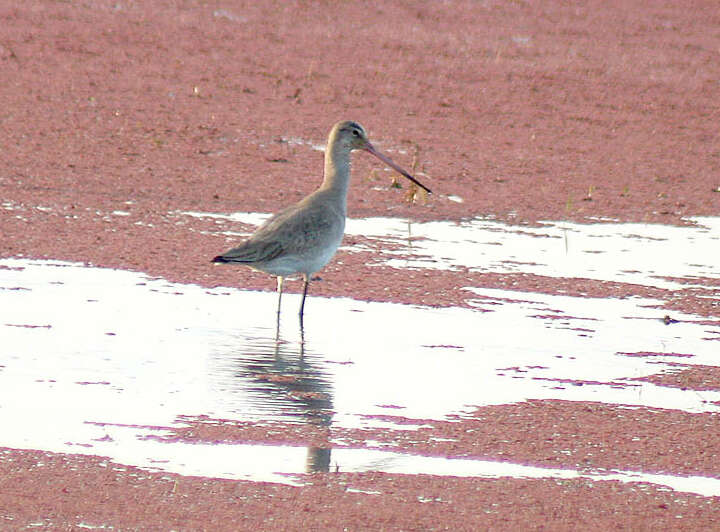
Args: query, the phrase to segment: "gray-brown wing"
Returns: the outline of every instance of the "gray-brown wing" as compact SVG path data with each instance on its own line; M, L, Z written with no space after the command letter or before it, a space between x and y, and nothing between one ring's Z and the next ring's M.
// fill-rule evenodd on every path
M318 204L315 197L311 196L297 204L289 207L270 218L256 230L248 240L239 246L214 259L215 262L227 262L250 263L267 262L283 254L300 256L313 253L314 249L339 240L344 230L344 217L326 205Z
M212 262L232 262L248 264L270 261L283 253L283 248L281 243L277 241L266 241L250 239L239 246L230 250L225 253L214 258Z
M303 209L281 213L265 226L261 227L253 237L268 241L275 241L280 243L284 252L291 255L312 253L314 248L323 246L337 238L341 238L344 227L344 219L333 211L323 206L307 206Z

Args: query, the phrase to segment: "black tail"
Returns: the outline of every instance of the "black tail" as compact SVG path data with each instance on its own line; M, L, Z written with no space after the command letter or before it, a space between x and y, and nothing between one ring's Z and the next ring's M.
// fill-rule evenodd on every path
M227 263L231 261L223 256L217 256L213 258L211 262L216 263Z

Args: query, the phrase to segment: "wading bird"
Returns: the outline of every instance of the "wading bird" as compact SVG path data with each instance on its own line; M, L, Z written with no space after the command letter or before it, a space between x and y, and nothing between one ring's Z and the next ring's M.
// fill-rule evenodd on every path
M215 257L212 262L241 264L277 277L278 306L277 311L279 319L284 277L301 274L304 280L303 293L299 312L301 328L303 324L304 305L312 275L324 267L334 255L342 240L344 233L351 162L350 155L353 150L366 150L430 194L429 189L383 154L377 151L370 142L363 127L355 121L343 121L334 125L329 134L325 155L323 182L318 189L297 203L274 215L259 227L245 242L221 255Z

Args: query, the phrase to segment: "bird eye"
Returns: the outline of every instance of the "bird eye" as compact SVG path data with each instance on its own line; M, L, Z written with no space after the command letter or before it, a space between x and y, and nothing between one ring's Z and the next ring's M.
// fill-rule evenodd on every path
M352 132L352 133L355 137L359 137L360 135L359 131L357 129L353 129Z

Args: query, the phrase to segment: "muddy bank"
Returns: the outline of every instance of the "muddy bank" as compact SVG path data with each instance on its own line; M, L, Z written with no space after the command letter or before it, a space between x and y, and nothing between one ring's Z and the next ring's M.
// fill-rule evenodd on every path
M373 141L403 166L415 169L436 194L416 204L406 203L405 190L391 188L391 173L358 154L348 208L351 216L395 216L420 220L461 219L489 215L515 223L596 218L682 224L692 215L717 215L720 210L717 86L720 15L714 2L670 3L587 2L582 5L455 2L427 4L182 3L159 1L136 3L109 1L74 4L52 2L0 3L0 126L4 134L0 165L2 256L48 257L136 270L182 282L273 289L275 281L248 271L212 269L207 261L232 239L203 233L205 221L182 226L173 211L272 212L311 191L320 180L321 154L316 148L336 120L352 117L365 125ZM0 519L8 529L41 523L50 528L106 525L121 528L274 529L341 528L576 528L705 529L718 520L716 499L610 482L464 479L373 474L316 475L304 488L159 474L106 463L102 459L4 449ZM494 447L475 438L463 439L452 452L510 453L527 461L587 459L597 465L627 464L716 475L714 453L701 445L716 417L627 411L621 423L615 406L539 404L478 411L484 426L504 426L514 440ZM635 290L627 286L521 276L497 276L463 272L439 272L414 278L396 270L368 271L366 255L340 255L326 270L315 294L443 305L464 304L461 286L472 285L622 297ZM659 312L677 309L717 318L707 294L690 287ZM657 377L663 386L718 386L711 371L697 384L698 374ZM618 426L644 427L644 447L618 436ZM564 424L559 437L548 442L559 410ZM390 443L408 451L412 446L400 436ZM606 461L592 450L605 449Z

